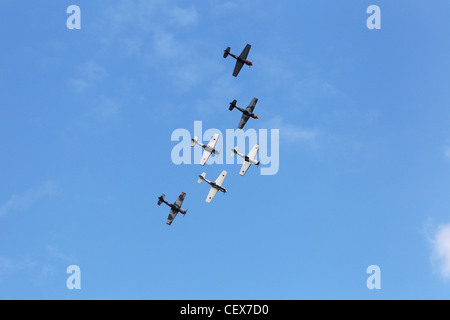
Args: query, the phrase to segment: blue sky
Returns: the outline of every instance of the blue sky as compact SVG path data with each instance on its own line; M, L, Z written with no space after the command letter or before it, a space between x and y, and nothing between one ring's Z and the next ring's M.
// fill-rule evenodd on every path
M450 298L450 83L448 1L276 1L82 1L3 1L0 5L0 149L0 299L446 299ZM204 128L235 129L239 113L228 111L228 103L235 98L243 106L258 96L257 120L249 121L246 128L280 129L280 166L277 175L259 175L259 168L252 167L244 178L238 175L240 165L174 165L171 159L172 131L181 128L193 131L194 121L201 120ZM207 185L197 185L197 175L204 171L213 179L223 170L229 171L224 183L229 192L206 204ZM157 207L157 197L164 192L171 203L183 190L187 195L184 206L189 212L167 227L168 207ZM231 76L234 62L221 56L227 45L238 54L247 43L253 44L249 57L254 67L244 67L237 79ZM366 28L367 7L374 4L381 6L381 31ZM74 3L81 8L81 30L68 30L66 8ZM67 290L67 266L80 266L82 290ZM381 270L381 290L368 290L366 268L377 264Z

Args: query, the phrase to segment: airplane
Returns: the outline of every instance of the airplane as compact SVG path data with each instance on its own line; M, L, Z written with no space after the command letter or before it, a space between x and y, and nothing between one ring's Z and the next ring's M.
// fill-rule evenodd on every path
M227 47L227 48L224 52L223 56L225 59L229 55L236 59L237 60L235 66L234 70L232 75L236 78L244 64L251 66L253 65L251 61L246 60L251 47L251 45L247 44L240 55L241 56L237 56L231 53L230 52L231 47Z
M229 110L231 111L235 108L242 112L243 114L239 123L238 128L238 129L242 129L245 125L250 117L255 118L253 119L258 119L257 115L253 113L253 111L255 107L258 100L257 98L253 98L253 99L245 110L241 108L236 105L237 101L238 100L233 100L230 104Z
M217 179L213 182L205 178L206 174L204 171L201 175L199 175L198 183L200 183L204 181L209 184L211 188L206 199L206 203L210 203L219 190L220 191L226 194L227 190L223 187L222 188L222 184L227 174L227 171L223 171Z
M168 203L170 202L165 201L165 194L161 195L158 199L158 203L156 203L160 206L163 202L171 208L166 224L171 225L173 221L179 212L184 215L187 213L187 210L183 210L181 207L186 195L186 193L182 192L177 199L174 204Z
M211 154L219 155L219 151L215 149L215 146L219 138L220 134L216 132L208 144L209 145L205 145L199 142L198 141L198 136L195 136L191 141L191 147L193 147L197 144L201 146L204 150L201 161L200 160L200 165L205 165Z
M256 160L256 155L259 149L259 145L255 144L254 146L247 156L238 152L238 148L237 146L232 149L231 157L232 155L232 157L236 155L236 154L241 157L245 159L240 171L240 175L243 176L247 171L251 165L252 164L259 165L260 162Z

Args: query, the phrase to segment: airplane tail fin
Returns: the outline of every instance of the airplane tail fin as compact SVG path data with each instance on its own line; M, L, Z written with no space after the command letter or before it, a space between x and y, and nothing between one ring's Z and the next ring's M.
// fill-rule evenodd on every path
M204 179L206 175L206 173L204 172L200 175L199 176L198 183L201 183Z
M233 148L231 152L231 157L233 157L237 154L238 148L238 146L237 146Z
M196 136L192 139L191 140L191 147L194 147L198 140L198 136Z
M228 46L226 50L224 50L223 58L227 58L228 54L229 55L231 48L229 47Z
M230 104L229 110L232 111L236 106L237 100L233 100Z
M162 204L165 198L165 194L162 194L158 199L158 203L156 204L161 205Z

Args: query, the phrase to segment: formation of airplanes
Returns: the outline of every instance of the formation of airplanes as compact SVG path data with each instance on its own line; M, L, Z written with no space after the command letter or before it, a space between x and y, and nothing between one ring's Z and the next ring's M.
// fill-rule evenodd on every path
M218 192L226 193L227 189L222 186L228 171L223 170L215 181L207 180L205 172L198 176L198 183L205 182L211 187L205 201L209 204ZM188 211L181 208L187 193L182 192L173 204L170 203L165 200L165 193L158 198L158 205L165 204L170 207L169 215L165 224L171 225L178 213L185 215ZM199 142L199 137L195 136L191 141L191 147L198 145L204 149L200 163L200 165L204 166L212 154L218 155L221 151L214 149L220 136L219 133L215 133L207 145ZM256 143L247 155L240 153L236 145L231 151L231 157L237 155L245 159L239 173L243 177L252 164L259 165L259 162L256 158L260 146ZM229 110L238 109L242 114L240 121L237 128L242 130L250 118L258 119L258 116L253 113L258 100L255 96L245 110L236 105L237 100L233 100L230 104ZM244 64L250 66L254 65L247 59L251 46L248 43L238 57L230 52L231 48L227 47L224 51L223 58L230 56L237 60L232 75L236 78Z

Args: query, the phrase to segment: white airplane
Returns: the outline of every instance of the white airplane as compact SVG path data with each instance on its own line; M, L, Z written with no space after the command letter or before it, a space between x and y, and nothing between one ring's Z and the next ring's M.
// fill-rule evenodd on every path
M238 152L238 148L237 146L232 149L231 155L232 157L237 154L237 155L241 157L245 160L241 168L240 173L241 176L245 176L244 175L252 164L259 165L259 161L256 160L256 155L259 149L259 145L255 144L254 146L247 156Z
M199 176L198 183L200 183L204 181L209 184L211 188L206 199L207 203L211 202L214 197L217 193L219 191L226 193L227 191L223 186L222 188L222 184L227 174L227 171L223 171L220 175L215 181L215 182L210 181L205 178L206 174L204 172L200 175Z
M220 135L219 133L215 133L207 146L199 142L198 141L198 136L195 136L191 141L191 147L194 147L196 143L197 144L201 146L204 150L201 161L200 160L200 165L205 165L211 154L212 153L216 154L214 155L219 155L219 151L215 149L215 147Z

